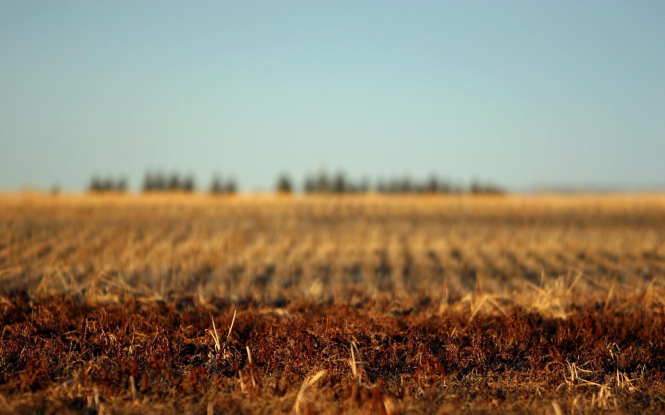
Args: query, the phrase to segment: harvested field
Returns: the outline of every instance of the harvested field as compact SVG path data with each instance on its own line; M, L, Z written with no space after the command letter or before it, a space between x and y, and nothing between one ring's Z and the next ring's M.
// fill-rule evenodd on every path
M144 196L78 196L0 195L0 411L11 413L457 413L461 412L546 413L632 412L661 413L665 410L665 197L657 195L613 196L531 196L484 197L396 196L225 197L162 195Z

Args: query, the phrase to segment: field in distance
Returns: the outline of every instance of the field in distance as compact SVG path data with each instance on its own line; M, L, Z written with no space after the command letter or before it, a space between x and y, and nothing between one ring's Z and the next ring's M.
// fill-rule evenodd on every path
M665 195L531 196L354 196L62 195L0 194L0 412L89 413L379 413L536 412L557 414L575 412L665 412Z

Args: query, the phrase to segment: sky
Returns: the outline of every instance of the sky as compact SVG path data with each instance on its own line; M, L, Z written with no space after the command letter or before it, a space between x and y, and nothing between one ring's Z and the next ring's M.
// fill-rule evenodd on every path
M147 169L194 174L200 188L208 185L213 174L234 175L243 190L271 190L279 173L287 172L300 184L306 173L344 171L349 177L379 179L408 175L416 180L434 173L453 182L491 181L516 192L551 186L665 190L665 2L573 1L230 1L0 1L0 191L58 186L67 191L83 191L93 175L127 176L131 187L138 190Z

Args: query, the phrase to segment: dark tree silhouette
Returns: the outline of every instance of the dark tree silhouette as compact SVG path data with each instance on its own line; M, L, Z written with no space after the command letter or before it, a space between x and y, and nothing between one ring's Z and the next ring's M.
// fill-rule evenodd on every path
M316 192L322 193L326 193L330 191L330 182L326 173L325 172L321 172L318 176L316 180Z
M224 189L225 193L231 195L236 193L237 191L238 185L237 187L237 182L234 178L230 178L227 182L225 187Z
M115 191L118 193L124 193L127 191L128 187L128 182L126 178L125 177L121 177L115 184Z
M144 177L143 186L143 192L151 192L155 190L154 187L154 177L152 173L153 172L147 171Z
M433 174L430 178L426 187L427 192L430 193L436 193L439 191L440 187L438 178L434 175Z
M114 192L121 193L126 191L127 187L127 182L124 177L116 181L110 176L104 179L102 179L95 175L91 180L88 189L91 192L95 193Z
M101 188L102 192L109 192L113 190L114 188L114 183L112 178L110 177L108 177L102 181L102 186L101 184L102 190Z
M166 179L163 173L159 172L153 176L153 191L162 191L166 190Z
M308 194L316 192L317 188L317 184L315 178L309 175L307 175L305 179L304 186L303 185L304 193Z
M335 178L333 182L332 189L331 189L333 193L340 194L345 193L348 189L348 184L345 176L344 173L338 173Z
M185 177L182 182L182 190L185 192L190 193L194 191L195 189L195 182L194 177L190 174Z
M102 180L97 176L93 176L90 183L88 188L90 192L101 192L102 190Z
M366 193L369 191L370 187L369 181L367 178L363 178L357 187L357 192L360 193Z
M220 194L224 192L225 190L224 185L220 176L219 175L215 175L212 180L210 188L210 193L215 194Z
M383 180L379 180L377 183L376 187L376 191L379 193L387 193L388 191L388 185Z
M184 183L181 183L178 173L173 172L169 177L166 186L167 190L172 191L177 191L182 189L180 188L184 188Z
M282 174L278 179L277 181L276 188L275 187L276 192L284 194L288 194L292 192L293 189L292 186L291 180L289 176L285 174Z

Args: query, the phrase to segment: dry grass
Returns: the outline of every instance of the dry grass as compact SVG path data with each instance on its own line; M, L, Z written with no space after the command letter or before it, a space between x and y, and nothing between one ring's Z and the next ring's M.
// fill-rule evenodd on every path
M665 197L659 195L540 197L319 196L305 197L241 196L216 198L194 195L94 196L0 195L0 411L16 412L39 410L118 412L346 412L378 413L486 411L567 413L573 411L663 411L663 307L665 303ZM61 354L62 364L46 361L45 348Z

